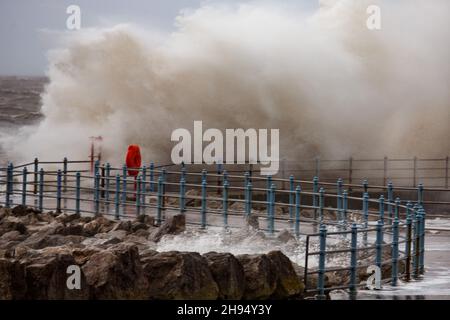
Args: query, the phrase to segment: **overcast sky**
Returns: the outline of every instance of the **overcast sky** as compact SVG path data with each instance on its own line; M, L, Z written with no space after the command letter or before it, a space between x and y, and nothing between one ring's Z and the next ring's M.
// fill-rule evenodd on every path
M0 0L0 75L43 75L47 66L46 52L57 44L55 36L50 31L59 31L66 30L67 6L74 4L79 5L81 9L82 27L109 26L119 23L132 22L145 27L151 27L169 31L174 28L174 19L181 9L189 8L194 9L199 7L202 3L215 1L194 0L58 0ZM225 2L249 2L245 0L228 0ZM308 0L309 4L318 2L313 0Z
M81 7L82 27L90 27L125 22L132 22L142 25L146 25L168 30L172 29L174 18L182 8L197 8L203 1L200 0L157 1L153 0L26 0L0 0L0 38L1 42L0 59L0 75L43 75L47 65L46 51L56 44L55 39L50 33L42 30L66 30L66 8L73 3Z

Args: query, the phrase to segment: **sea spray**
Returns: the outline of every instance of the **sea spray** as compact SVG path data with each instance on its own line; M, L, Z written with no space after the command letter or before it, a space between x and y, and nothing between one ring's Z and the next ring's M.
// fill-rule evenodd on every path
M51 52L48 74L50 81L42 97L44 120L36 127L26 128L19 134L3 138L10 157L17 161L27 161L36 156L42 159L86 159L89 153L89 136L103 136L103 159L121 165L128 143L140 144L145 161L170 161L170 133L177 128L188 127L195 120L202 120L205 126L223 130L227 128L280 128L280 157L291 159L318 156L338 158L349 156L367 157L384 155L397 156L440 156L448 151L450 110L448 89L450 83L449 2L445 0L382 1L335 0L322 2L318 10L314 11L273 3L251 3L233 6L208 4L194 11L181 13L177 18L175 32L156 36L154 31L128 25L120 25L107 29L86 29L71 33L58 50ZM366 28L367 5L380 5L382 16L381 30L370 30Z

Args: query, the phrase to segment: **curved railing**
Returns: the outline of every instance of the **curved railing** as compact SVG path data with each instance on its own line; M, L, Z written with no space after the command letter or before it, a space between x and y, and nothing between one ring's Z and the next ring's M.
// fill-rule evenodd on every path
M143 214L155 216L156 224L161 224L167 215L177 213L185 214L187 223L204 229L211 227L236 228L242 227L243 218L256 217L265 224L259 228L270 237L287 228L304 247L304 274L305 292L322 299L330 290L347 288L352 297L358 289L365 286L366 270L369 266L382 276L376 279L396 286L400 277L406 280L420 277L424 270L425 216L423 195L426 190L421 184L416 188L394 188L391 183L386 186L370 186L366 180L360 185L343 183L340 179L334 184L321 182L316 177L311 181L299 180L291 176L287 179L259 176L252 172L228 172L219 165L213 173L186 165L151 165L140 168L114 167L109 164L95 163L93 173L88 169L89 161L40 162L36 161L18 166L9 165L0 171L1 190L0 203L8 207L20 204L35 207L40 211L51 210L97 215L108 215L117 219L127 219ZM417 190L417 199L405 201L395 198L395 190ZM372 197L374 190L387 191L387 198L383 195ZM338 285L332 281L326 281L333 275L343 279ZM128 176L130 169L139 172L136 178ZM332 265L334 255L338 258L338 265Z

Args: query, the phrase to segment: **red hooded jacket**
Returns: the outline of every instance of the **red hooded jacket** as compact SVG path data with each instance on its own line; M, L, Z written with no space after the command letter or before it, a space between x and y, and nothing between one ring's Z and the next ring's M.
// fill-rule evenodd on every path
M140 168L141 166L141 158L140 149L138 145L129 145L126 157L126 164L127 168ZM139 170L135 170L129 169L127 173L131 176L136 176L139 174Z

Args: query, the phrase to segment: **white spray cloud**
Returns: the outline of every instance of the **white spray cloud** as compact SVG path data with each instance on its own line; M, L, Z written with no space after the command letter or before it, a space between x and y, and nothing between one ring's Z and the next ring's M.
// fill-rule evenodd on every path
M177 128L192 128L193 120L202 120L206 128L280 128L280 156L284 158L312 157L318 155L336 158L347 156L420 155L434 156L446 154L450 148L450 96L450 48L449 1L403 0L396 1L322 0L320 9L313 13L276 4L208 5L176 17L177 31L169 35L162 35L130 25L119 25L113 28L72 33L62 48L51 53L48 75L50 80L43 97L44 120L35 128L29 128L7 142L14 158L25 160L38 156L45 159L86 158L89 151L89 136L103 135L104 157L114 163L122 163L128 143L141 144L144 160L168 161L173 144L170 140L171 131ZM366 28L366 7L371 4L380 5L382 15L382 30L371 31Z

